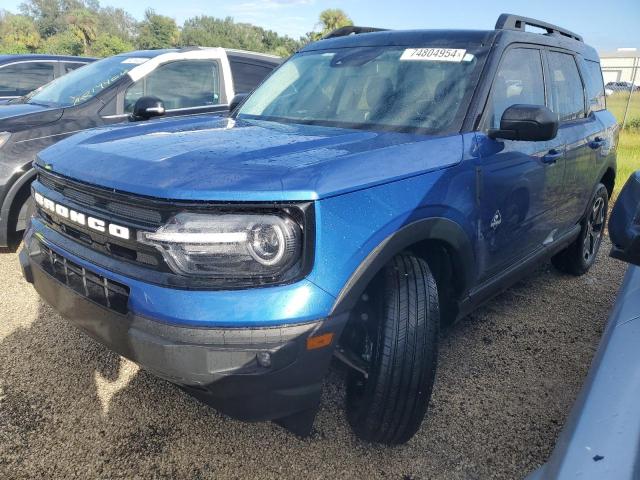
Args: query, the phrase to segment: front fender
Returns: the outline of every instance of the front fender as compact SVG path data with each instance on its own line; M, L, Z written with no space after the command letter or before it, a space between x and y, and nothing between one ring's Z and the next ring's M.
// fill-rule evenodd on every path
M333 307L332 315L340 314L353 308L368 285L377 273L396 255L414 244L427 240L435 240L445 243L453 252L454 274L460 276L459 280L465 292L471 286L474 274L474 257L471 242L462 227L452 220L442 217L435 217L420 220L410 223L387 237L370 253L351 276L340 292Z
M26 185L32 182L36 175L36 171L31 167L25 167L25 172L21 174L17 178L11 178L7 185L8 189L5 195L0 208L0 246L7 246L8 244L11 225L10 216L14 201L18 193Z

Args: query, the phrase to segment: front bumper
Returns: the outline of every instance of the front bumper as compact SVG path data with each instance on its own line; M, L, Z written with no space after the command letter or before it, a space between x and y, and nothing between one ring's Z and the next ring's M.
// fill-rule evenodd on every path
M305 411L315 411L319 403L322 381L330 362L334 345L346 321L345 315L289 325L258 328L215 328L171 324L130 311L125 300L123 308L119 308L110 291L105 294L112 302L101 302L89 293L97 285L119 284L109 279L67 259L65 252L51 245L46 246L44 239L26 235L24 248L20 253L20 261L25 279L34 285L40 296L70 322L115 352L135 362L156 375L177 384L202 401L235 418L250 421L280 419ZM333 332L333 342L326 347L309 349L306 339ZM52 257L56 266L52 269Z

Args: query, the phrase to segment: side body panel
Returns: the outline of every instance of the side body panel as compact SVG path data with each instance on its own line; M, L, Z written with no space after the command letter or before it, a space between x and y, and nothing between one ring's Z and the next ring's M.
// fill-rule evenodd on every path
M317 233L316 264L308 279L337 298L344 294L343 289L349 286L350 279L373 252L400 231L420 221L437 218L459 226L464 233L472 249L475 245L477 225L475 166L471 151L473 134L454 136L440 139L447 148L438 148L434 151L424 150L425 157L436 154L441 164L450 166L395 182L317 201L317 223L323 227ZM411 239L412 243L425 239L416 231ZM389 161L402 162L401 158ZM419 156L414 160L420 162Z

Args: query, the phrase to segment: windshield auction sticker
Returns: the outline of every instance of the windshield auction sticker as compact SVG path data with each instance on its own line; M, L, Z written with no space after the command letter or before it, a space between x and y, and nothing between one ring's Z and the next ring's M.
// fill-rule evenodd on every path
M409 48L405 50L399 60L410 61L428 61L451 62L455 62L457 63L462 62L465 57L466 51L465 49L433 48Z
M148 58L140 57L131 57L127 58L120 63L125 64L133 64L137 65L142 64L149 60Z

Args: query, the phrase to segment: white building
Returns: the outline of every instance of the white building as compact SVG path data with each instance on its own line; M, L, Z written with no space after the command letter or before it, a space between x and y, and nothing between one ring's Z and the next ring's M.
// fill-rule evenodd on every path
M640 86L640 49L634 48L621 48L613 52L600 52L601 65L605 84L611 82L629 82Z

